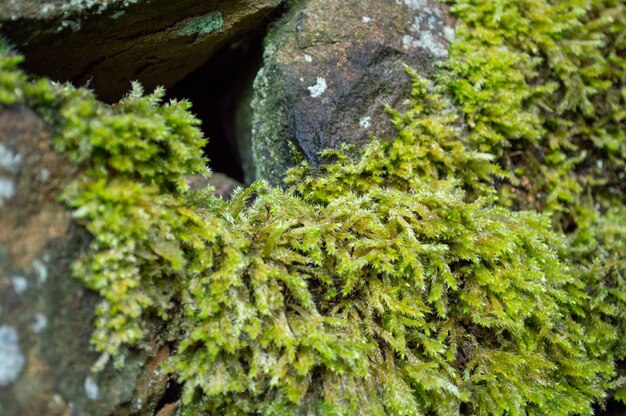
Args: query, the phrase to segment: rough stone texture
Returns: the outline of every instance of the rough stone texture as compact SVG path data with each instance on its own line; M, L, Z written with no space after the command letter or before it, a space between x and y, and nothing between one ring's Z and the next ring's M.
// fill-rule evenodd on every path
M167 358L168 350L164 347L155 352L151 358L147 352L128 353L125 367L120 372L109 369L99 374L91 374L90 369L99 356L90 348L89 341L93 329L92 322L96 296L71 277L70 264L89 243L88 234L72 222L70 213L58 200L59 193L76 174L64 159L51 149L51 134L36 114L22 107L0 107L0 185L6 191L0 195L0 415L40 416L45 415L152 415L166 388L167 378L156 371L160 362Z
M453 23L444 5L439 2L423 0L303 0L290 10L270 33L266 41L263 67L257 75L254 86L255 90L251 105L253 112L251 123L253 172L246 172L246 182L255 179L264 179L275 185L281 184L284 171L293 163L293 145L311 164L319 163L318 151L344 143L362 144L373 134L380 138L391 138L395 132L382 107L387 103L397 108L406 97L410 87L410 80L402 66L407 64L426 77L433 72L435 62L447 56L447 38L453 36Z
M44 74L54 79L71 81L78 85L89 84L104 101L118 100L129 89L131 80L140 80L149 90L158 85L170 86L204 63L209 56L224 44L235 39L263 22L284 0L211 0L205 1L183 0L111 0L107 1L91 0L0 0L0 33L7 37L27 58L25 68L35 73Z

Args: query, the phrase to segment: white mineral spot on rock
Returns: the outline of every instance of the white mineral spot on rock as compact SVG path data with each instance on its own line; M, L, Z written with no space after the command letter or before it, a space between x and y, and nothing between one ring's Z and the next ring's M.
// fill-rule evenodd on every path
M367 116L362 118L361 118L359 122L360 126L364 128L368 128L371 127L371 117Z
M50 174L49 170L44 168L44 169L41 170L40 175L40 180L43 182L47 182L49 179L50 178Z
M21 164L22 162L22 158L19 154L14 152L2 144L0 144L0 168L1 168L10 173L15 173Z
M417 10L425 8L427 5L427 1L425 0L404 0L404 3L412 10Z
M3 325L0 328L0 386L7 386L17 379L25 363L25 359L21 352L19 344L19 336L17 331L13 326Z
M47 15L51 13L54 9L52 5L48 3L43 5L42 6L40 11L42 15Z
M313 60L312 56L311 56L307 54L305 54L304 57L305 61L309 63L311 63Z
M14 291L19 295L23 293L27 290L28 286L28 282L26 278L21 276L11 276L11 281Z
M311 97L315 98L320 96L326 91L327 87L327 83L325 79L325 78L318 77L317 79L317 83L315 85L308 87Z
M448 42L452 42L455 38L455 32L454 28L447 26L445 26L443 30L444 35L446 39Z
M46 280L48 276L48 272L46 266L39 260L35 259L32 263L32 266L36 273L38 277L39 282L44 284Z
M89 376L85 379L84 386L85 392L88 398L92 400L97 400L99 395L99 388L95 380L90 376Z
M364 23L368 23L371 22L372 18L368 16L364 16L363 15L362 20Z
M12 198L15 194L15 186L13 182L8 178L4 177L0 177L0 206L2 206L6 200Z
M47 326L48 322L48 320L46 316L38 312L35 316L35 321L32 325L31 328L34 333L39 333L44 330Z
M413 37L409 35L405 35L402 40L404 49L407 49L413 45L415 41Z
M439 57L446 57L448 53L446 48L439 44L435 39L431 31L424 31L420 33L420 37L414 46L420 47L429 50L434 56Z
M417 33L421 31L421 26L422 22L421 20L421 16L415 16L413 22L411 23L410 30Z

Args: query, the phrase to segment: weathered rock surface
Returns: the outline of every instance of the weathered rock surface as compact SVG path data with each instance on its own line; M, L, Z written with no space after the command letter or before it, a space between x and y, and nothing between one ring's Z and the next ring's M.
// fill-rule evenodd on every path
M106 101L115 101L128 91L131 80L140 80L148 90L158 85L170 86L204 63L209 56L221 46L249 31L265 20L285 0L213 0L205 1L183 0L176 1L162 0L79 0L75 1L57 0L0 0L0 34L8 37L27 58L25 68L35 73L43 73L53 79L71 81L79 85L87 83Z
M71 276L70 266L90 241L85 231L73 224L70 213L58 200L59 194L76 174L65 159L51 149L51 134L36 114L22 107L0 108L0 415L38 416L45 415L152 415L166 388L168 380L156 371L168 354L167 348L162 348L150 358L148 353L130 353L122 371L109 370L94 375L89 371L99 355L90 348L93 313L97 298Z
M385 103L398 107L410 88L410 80L402 67L407 64L426 77L433 72L435 62L447 56L447 37L453 36L452 21L444 5L439 2L427 0L304 0L292 8L269 34L266 44L263 67L256 77L252 102L252 163L255 169L246 171L246 181L264 179L275 185L281 184L283 173L293 162L293 150L289 139L309 162L317 164L319 150L345 143L361 144L373 134L380 138L392 137L394 130L382 108ZM246 146L245 134L242 146Z

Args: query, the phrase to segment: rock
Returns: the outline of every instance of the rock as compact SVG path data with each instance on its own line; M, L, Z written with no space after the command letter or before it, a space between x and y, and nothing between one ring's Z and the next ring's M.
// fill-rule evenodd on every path
M263 66L257 75L254 86L255 90L251 105L253 112L251 124L254 172L246 171L246 179L264 179L275 185L281 184L284 171L294 163L294 149L315 166L319 161L318 152L325 148L336 147L342 143L363 144L372 135L382 138L392 138L395 131L382 108L385 103L398 108L410 90L410 80L403 67L406 63L425 77L433 73L435 63L447 56L447 37L453 36L453 22L444 5L436 1L418 0L345 0L305 0L293 7L269 34L266 43Z
M51 133L36 114L24 107L0 107L0 415L153 415L166 388L167 378L154 370L168 357L168 349L158 348L151 359L147 352L129 352L123 370L108 369L98 374L91 374L91 368L99 355L90 348L93 314L97 297L71 276L71 264L90 242L87 233L72 222L71 214L57 197L77 173L65 159L51 149Z
M199 190L204 188L209 185L215 188L213 195L229 200L235 189L242 186L239 182L221 173L212 173L212 174L208 179L200 175L191 175L186 178L188 185L193 189Z
M201 65L221 46L237 38L263 22L285 0L242 0L236 1L214 0L200 2L191 0L172 1L166 0L111 0L107 1L89 0L70 1L62 0L0 0L0 33L9 38L27 58L24 68L35 73L44 74L56 80L68 80L80 85L88 83L104 101L115 101L128 91L131 80L139 80L150 90L157 85L170 86Z

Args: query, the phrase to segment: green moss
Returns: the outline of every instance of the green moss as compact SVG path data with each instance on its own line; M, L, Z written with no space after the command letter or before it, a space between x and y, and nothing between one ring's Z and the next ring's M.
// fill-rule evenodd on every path
M226 412L284 414L303 412L342 414L359 409L368 414L417 414L428 412L444 415L465 403L467 414L500 414L531 409L540 414L589 413L589 399L601 393L603 364L588 358L580 342L585 335L568 310L580 306L583 296L549 247L561 245L557 237L547 232L548 220L530 213L514 214L483 199L468 205L460 195L448 190L408 192L374 187L363 195L345 194L326 205L315 205L283 192L256 187L257 200L246 209L245 193L236 197L230 210L229 241L225 241L220 263L191 279L193 289L185 320L191 328L170 368L185 382L185 400L190 403L189 414Z
M410 110L402 114L387 107L392 121L398 130L398 136L392 141L375 140L355 155L355 149L345 146L340 150L328 149L321 154L328 162L315 171L305 162L289 172L286 181L310 201L327 203L348 192L365 192L373 187L390 187L407 192L423 189L446 189L453 185L462 185L476 195L494 193L489 181L494 177L501 177L504 172L491 162L495 158L490 154L472 150L450 102L444 98L442 88L431 85L408 68L406 69L413 79L412 94L406 105Z
M450 50L451 59L443 65L438 81L445 86L463 111L471 149L492 153L507 172L507 180L499 186L500 203L517 208L535 209L552 214L555 227L566 232L570 242L565 256L584 283L592 300L586 304L590 345L597 340L599 344L590 348L606 355L605 361L623 357L626 345L624 311L626 311L623 261L626 257L623 229L626 184L626 58L626 4L618 0L565 1L554 3L537 0L513 1L449 1L459 22L456 39Z
M451 47L451 58L440 73L440 81L446 85L463 110L466 122L470 128L468 139L481 150L497 155L512 175L511 182L502 192L511 203L553 211L569 211L571 207L578 204L585 189L593 190L596 199L617 191L623 194L624 162L626 155L626 134L624 130L626 74L625 43L622 35L626 27L626 11L623 2L613 0L565 1L555 5L539 0L512 1L502 0L492 2L450 1L459 21L456 40Z
M111 355L121 356L119 347L136 343L145 336L147 321L140 319L156 316L166 320L183 283L176 280L176 276L184 276L185 261L182 246L206 235L198 232L199 236L186 236L200 219L178 200L186 191L184 175L195 173L208 173L201 150L206 142L197 128L199 121L188 112L189 103L180 101L158 106L163 90L156 90L152 95L144 96L140 86L135 84L131 93L114 107L98 102L89 91L51 83L45 80L31 82L15 68L21 58L3 55L0 65L0 102L4 105L27 104L57 129L55 148L75 164L83 167L83 175L67 188L62 198L74 210L74 218L94 236L88 251L74 266L74 273L90 288L98 292L103 298L96 311L96 329L92 342L103 355L98 367L103 366Z
M114 108L98 102L88 91L26 78L16 67L21 59L0 53L0 103L29 105L57 130L56 148L85 172L62 195L78 221L94 235L89 250L74 267L75 276L100 295L93 345L104 354L99 366L145 337L150 322L159 319L167 323L165 334L178 348L166 368L184 385L184 411L188 414L344 414L360 411L369 414L565 415L592 414L591 405L604 397L614 374L614 359L624 356L624 211L618 184L596 181L576 149L584 148L619 178L623 132L620 89L622 3L605 1L555 4L539 1L455 1L453 9L461 22L450 56L432 86L416 77L406 114L387 109L399 132L392 142L373 141L365 148L325 152L329 163L315 171L303 164L290 173L291 188L283 191L258 183L226 202L203 192L189 192L183 176L206 171L201 153L204 142L186 102L161 103L162 90L145 97L138 86ZM512 210L521 206L546 210L546 215Z
M277 104L281 99L281 91L286 91L285 81L271 82L270 79L280 79L280 77L273 77L270 73L278 69L271 67L261 69L256 76L253 87L255 92L251 107L255 109L252 119L252 136L261 138L257 140L252 140L251 156L255 164L253 171L246 173L248 177L257 178L268 178L270 185L278 187L283 185L283 173L285 169L281 161L293 159L296 154L296 147L292 140L293 130L289 121L293 118L293 113L282 111L283 107ZM274 47L271 40L266 40L266 47Z

